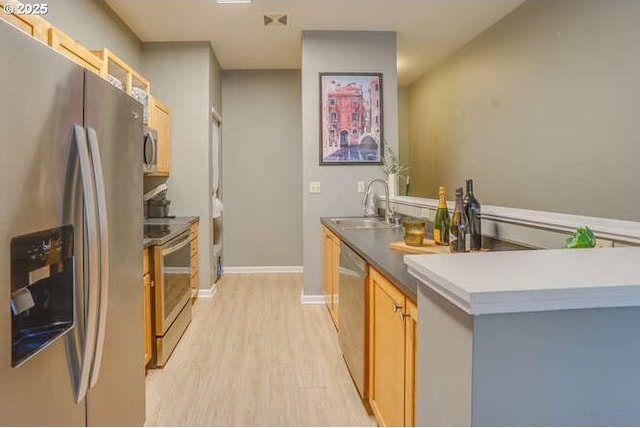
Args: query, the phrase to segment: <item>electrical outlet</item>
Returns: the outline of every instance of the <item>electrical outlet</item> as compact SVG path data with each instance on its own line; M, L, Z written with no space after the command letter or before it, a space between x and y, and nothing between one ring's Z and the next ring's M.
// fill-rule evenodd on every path
M421 217L424 218L430 218L430 209L426 208L422 208L420 214Z
M309 193L316 194L320 194L322 190L321 182L310 182L309 185Z
M595 247L598 248L609 248L614 246L613 243L613 241L604 239L596 238L596 243Z
M357 184L357 192L360 193L364 193L365 191L365 182L363 181L358 181Z

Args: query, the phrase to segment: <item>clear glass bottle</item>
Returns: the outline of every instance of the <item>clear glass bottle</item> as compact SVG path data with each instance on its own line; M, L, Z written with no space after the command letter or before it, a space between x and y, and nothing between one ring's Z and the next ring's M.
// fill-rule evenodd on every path
M469 245L471 251L480 251L482 244L481 221L481 207L474 195L473 186L473 179L466 179L466 194L463 201L463 209L467 216L469 223Z
M436 213L434 224L434 242L439 245L449 245L449 236L450 222L449 215L446 203L446 190L442 185L439 189L439 202Z

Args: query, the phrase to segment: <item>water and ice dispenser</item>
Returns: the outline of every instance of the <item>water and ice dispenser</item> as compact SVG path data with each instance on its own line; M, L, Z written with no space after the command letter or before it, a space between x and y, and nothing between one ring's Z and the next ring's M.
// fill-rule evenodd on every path
M12 317L12 366L17 367L61 337L74 326L74 234L72 226L66 225L52 229L15 237L11 240L11 290L10 309Z

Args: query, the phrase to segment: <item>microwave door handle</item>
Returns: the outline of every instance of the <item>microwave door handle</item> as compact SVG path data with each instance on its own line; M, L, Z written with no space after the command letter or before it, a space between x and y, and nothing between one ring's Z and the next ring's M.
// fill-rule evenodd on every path
M153 133L149 132L148 134L151 144L152 152L151 159L149 163L151 167L152 167L157 164L157 157L156 159L157 153L157 142L153 135Z
M99 145L96 132L93 128L87 127L87 134L95 181L96 197L98 210L97 214L99 231L99 251L100 255L99 260L99 298L97 322L97 332L95 352L92 365L91 372L90 387L94 387L98 380L101 365L104 346L109 289L109 256L108 225L106 196L103 171Z
M85 287L85 302L86 306L84 313L86 317L79 373L76 383L75 398L76 403L80 402L87 393L91 368L95 349L96 327L95 329L98 301L97 285L98 279L98 257L99 253L95 189L85 130L76 124L73 131L73 140L76 146L80 168L80 174L82 186L86 239L88 250L87 262L85 266L88 283Z

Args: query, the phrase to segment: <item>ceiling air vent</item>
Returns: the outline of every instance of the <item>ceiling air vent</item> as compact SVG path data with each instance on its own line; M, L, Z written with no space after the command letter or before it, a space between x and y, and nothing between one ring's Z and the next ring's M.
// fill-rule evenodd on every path
M289 26L290 17L288 13L263 13L263 24L265 28L284 28Z

